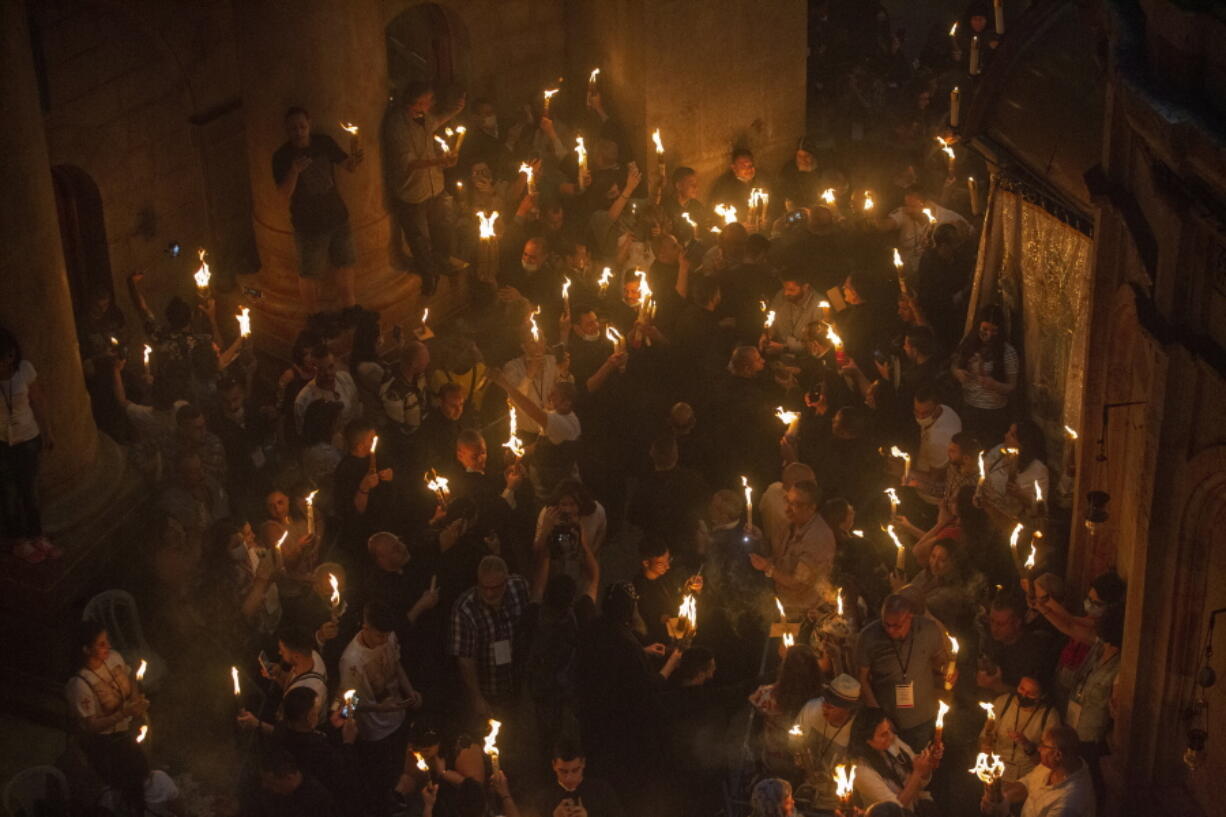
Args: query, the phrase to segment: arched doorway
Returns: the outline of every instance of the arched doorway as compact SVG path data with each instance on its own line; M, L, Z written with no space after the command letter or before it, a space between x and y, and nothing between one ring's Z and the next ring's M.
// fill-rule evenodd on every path
M101 195L95 182L86 172L72 165L56 165L51 169L65 263L75 313L79 322L85 311L90 294L103 291L113 295L113 285Z
M464 85L467 76L468 46L462 22L437 3L421 3L411 7L393 19L386 28L386 45L388 64L388 78L393 89L398 89L412 81L427 81L441 90L457 84Z

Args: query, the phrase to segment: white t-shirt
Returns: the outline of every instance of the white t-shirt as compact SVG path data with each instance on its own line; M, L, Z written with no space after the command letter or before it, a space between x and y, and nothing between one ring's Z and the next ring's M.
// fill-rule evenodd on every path
M407 691L400 688L398 671L400 659L400 649L396 635L392 633L382 646L371 648L363 644L360 632L347 646L339 662L339 679L338 690L342 693L350 689L356 689L360 703L385 703L402 699ZM403 709L384 712L357 712L360 739L375 742L394 733L405 720L406 714Z
M958 227L960 233L967 236L970 232L970 225L960 214L931 202L926 206L930 208L936 221L931 224L926 215L911 216L903 207L890 212L889 217L899 228L898 242L897 246L904 263L904 271L910 275L917 271L920 258L927 247L932 231L944 224L953 224Z
M790 524L786 515L786 492L781 481L772 483L762 494L758 508L758 518L765 538L771 547L771 553L776 555L781 551L790 530Z
M962 423L959 417L951 407L941 404L940 415L927 427L921 426L920 445L915 464L916 470L943 473L948 464L948 447L953 435L962 430Z
M524 357L518 357L508 362L503 369L505 377L514 388L539 407L544 408L545 403L558 379L558 372L556 360L552 355L545 355L541 372L534 377L530 377L527 372L527 362ZM520 428L525 431L538 434L543 432L534 420L521 411L516 413Z
M111 650L102 666L95 671L83 666L66 684L66 696L70 711L83 721L90 718L107 715L119 711L125 700L131 697L134 691L131 681L131 672L118 650ZM130 727L132 718L128 717L121 720L108 729L103 730L100 734L112 734L127 731Z
M321 388L314 379L307 383L295 398L294 407L296 429L301 433L306 410L314 400L324 400L341 403L343 407L340 425L343 429L345 424L358 416L361 408L356 386L351 375L343 371L336 371L334 387L331 391Z
M173 780L167 773L161 770L153 770L144 783L145 814L139 817L171 817L173 813L168 805L180 798L180 792ZM120 793L108 787L99 798L99 804L106 810L116 814L127 813Z
M1012 345L1005 343L1002 356L1004 372L995 371L995 364L990 360L985 360L978 352L970 358L965 368L971 375L970 379L962 384L963 399L967 405L984 410L998 410L1008 406L1009 395L985 388L978 379L982 375L990 376L994 380L1001 382L1015 381L1019 371L1019 357Z
M312 651L313 665L311 670L296 677L285 689L286 695L291 690L301 687L309 688L315 692L318 700L321 704L320 713L321 723L326 717L328 706L327 670L324 662L318 651Z
M578 440L581 432L580 422L578 416L572 412L565 415L550 411L547 415L547 421L544 436L555 445Z
M844 761L850 741L850 735L854 725L854 714L840 727L833 726L826 719L822 708L823 698L810 699L802 708L797 719L805 735L805 739L812 761L816 766L814 771L819 774L825 773L824 777L828 777L835 765ZM832 786L825 785L818 806L832 811L838 803L833 796Z
M39 429L29 402L29 385L37 380L36 370L28 360L22 360L13 376L7 380L0 380L0 441L12 445L26 442L38 436Z
M866 763L859 763L856 768L856 775L854 783L854 790L862 802L871 804L883 801L899 803L897 796L903 788L881 776ZM914 763L915 754L909 746L896 735L892 746L887 750L887 754L896 758L906 755ZM931 795L926 791L922 791L919 798L931 800ZM905 782L906 776L900 772Z
M1096 803L1093 785L1087 765L1083 762L1080 768L1060 783L1053 786L1048 781L1052 770L1040 764L1020 781L1027 791L1027 796L1022 806L1021 817L1096 817Z

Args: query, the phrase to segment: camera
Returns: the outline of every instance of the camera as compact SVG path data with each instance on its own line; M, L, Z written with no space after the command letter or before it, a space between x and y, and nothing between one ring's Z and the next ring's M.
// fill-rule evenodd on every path
M557 560L564 559L577 552L579 544L579 532L577 526L566 522L555 527L550 536L549 545L551 558Z

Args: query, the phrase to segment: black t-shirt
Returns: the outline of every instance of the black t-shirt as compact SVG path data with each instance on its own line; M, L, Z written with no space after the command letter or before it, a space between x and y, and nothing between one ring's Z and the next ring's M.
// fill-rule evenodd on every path
M573 791L564 790L556 781L552 782L538 799L538 813L550 817L560 802L568 798L577 803L581 802L590 817L620 817L624 813L620 802L612 786L601 779L585 778L581 784Z
M285 180L295 159L305 155L313 160L301 171L290 202L291 221L296 233L319 233L326 232L346 223L348 216L346 208L336 188L333 164L346 161L349 157L330 136L323 134L311 134L309 147L299 148L287 142L274 153L272 163L274 181L279 185Z

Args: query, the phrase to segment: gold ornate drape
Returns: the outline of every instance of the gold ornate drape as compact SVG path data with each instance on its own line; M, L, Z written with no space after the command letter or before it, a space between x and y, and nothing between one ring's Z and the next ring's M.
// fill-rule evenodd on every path
M1024 393L1020 396L1028 413L1046 431L1049 444L1049 465L1058 465L1064 440L1063 425L1081 429L1081 406L1089 317L1089 278L1093 244L1090 237L1010 190L1005 190L994 176L977 261L966 326L969 332L979 306L995 302L1003 306L1009 323L1007 334L1019 348L1024 368Z

